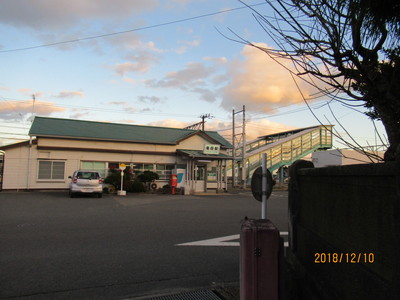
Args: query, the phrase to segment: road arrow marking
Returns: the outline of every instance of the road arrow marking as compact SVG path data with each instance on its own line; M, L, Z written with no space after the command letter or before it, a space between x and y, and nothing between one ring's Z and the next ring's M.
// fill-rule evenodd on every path
M174 245L177 246L229 246L238 247L240 246L240 242L231 242L234 240L238 240L240 237L239 233L235 235L227 236L223 237L204 240L198 241L179 244ZM281 237L282 236L287 236L289 232L280 232ZM288 247L288 242L284 242L284 247Z
M223 237L211 239L198 241L185 243L181 244L177 244L176 246L240 246L240 242L226 242L228 241L237 240L241 237L238 233L237 235L234 235Z

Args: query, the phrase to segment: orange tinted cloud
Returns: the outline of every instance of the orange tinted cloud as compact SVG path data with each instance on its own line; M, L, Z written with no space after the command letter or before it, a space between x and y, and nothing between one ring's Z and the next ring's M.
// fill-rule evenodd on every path
M223 97L222 106L229 111L233 107L241 107L244 103L250 111L270 112L277 108L302 102L302 97L293 80L289 72L284 67L273 60L264 52L254 47L245 45L241 53L245 60L231 63L229 73L231 80L225 88L223 92ZM313 93L311 87L298 80L302 92L307 97ZM290 61L281 61L287 68L291 68ZM260 43L259 46L265 47L269 46Z
M85 96L84 92L80 91L62 91L57 95L54 97L61 98L66 98L81 97L81 98Z
M33 108L33 104L31 100L27 101L10 101L2 103L0 110L0 118L7 119L19 119L24 116L32 113ZM61 107L57 107L53 102L35 101L34 108L34 113L40 115L45 115L43 116L49 115L54 112L60 112L66 110Z
M148 123L147 125L152 126L164 127L177 128L183 128L191 124L173 119L169 119L165 120Z
M258 137L273 134L275 133L288 131L296 128L293 127L282 123L274 122L269 120L263 119L260 120L253 120L255 121L250 120L250 121L246 123L246 140L249 141L257 139Z
M279 123L268 120L263 119L261 120L250 120L246 122L246 140L249 141L254 140L261 136L282 132L294 129L294 127ZM216 131L226 139L230 142L232 141L232 121L208 120L205 125L205 131ZM195 120L192 122L184 122L173 119L169 119L161 121L153 122L146 125L155 126L165 127L180 128L184 128L197 122ZM239 128L237 133L241 133Z

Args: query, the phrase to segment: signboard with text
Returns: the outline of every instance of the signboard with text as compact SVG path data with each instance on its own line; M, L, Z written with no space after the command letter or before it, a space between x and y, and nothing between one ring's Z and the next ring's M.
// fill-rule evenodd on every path
M205 146L204 144L203 154L211 154L218 155L220 151L220 145L216 144L206 144Z

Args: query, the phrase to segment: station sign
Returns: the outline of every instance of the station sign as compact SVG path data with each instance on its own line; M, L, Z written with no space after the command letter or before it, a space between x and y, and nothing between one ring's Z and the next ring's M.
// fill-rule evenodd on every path
M205 144L203 150L203 154L211 154L218 155L220 152L220 145L216 144Z

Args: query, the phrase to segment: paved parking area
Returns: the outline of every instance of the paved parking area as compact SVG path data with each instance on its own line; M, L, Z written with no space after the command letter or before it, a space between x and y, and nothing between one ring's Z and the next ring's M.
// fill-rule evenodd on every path
M260 218L260 203L251 198L251 193L199 196L129 194L125 197L106 195L102 198L87 197L69 198L67 192L50 191L46 192L0 192L0 298L41 299L117 299L191 290L205 288L222 288L237 285L239 278L239 247L182 247L178 244L239 234L241 220L246 216L250 218ZM287 231L287 192L276 192L271 198L269 204L269 216L281 230Z

